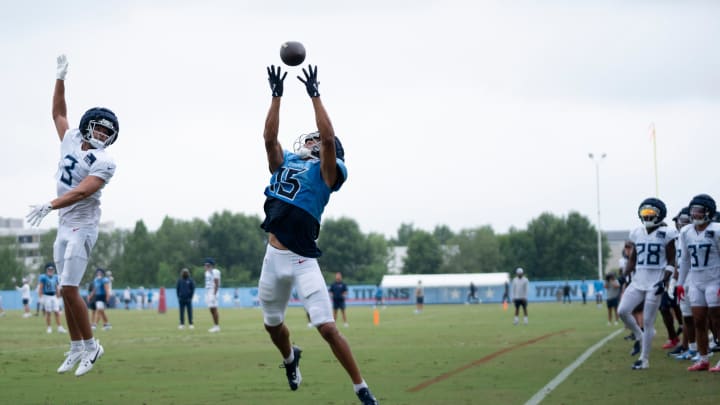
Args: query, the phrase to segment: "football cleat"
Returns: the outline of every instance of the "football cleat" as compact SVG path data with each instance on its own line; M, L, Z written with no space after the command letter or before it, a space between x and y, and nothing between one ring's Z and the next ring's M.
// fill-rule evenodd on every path
M634 333L631 333L631 334L624 337L623 339L626 340L634 340L635 338L635 337Z
M638 370L647 369L649 368L649 361L647 360L637 360L632 366L631 368L634 370Z
M679 341L679 339L677 338L676 338L668 340L664 345L663 343L662 349L665 350L674 348L678 345Z
M636 340L633 345L633 348L630 353L631 356L634 356L641 352L641 348L640 341L638 340Z
M667 353L668 356L676 356L681 354L687 350L688 349L683 348L683 346L682 345L678 345L672 350Z
M66 358L59 368L58 367L57 372L61 374L71 370L81 359L85 351L70 351L65 353Z
M100 345L99 341L96 341L96 346L95 350L85 351L82 357L80 364L75 372L75 376L81 376L89 372L93 367L97 360L101 358L104 353L104 348Z
M709 369L710 372L720 372L720 360L714 367L710 368Z
M362 388L356 393L363 405L378 405L378 402L376 398L375 398L367 387L363 387L365 388Z
M221 329L220 328L218 325L216 325L207 330L209 331L207 332L214 333L220 332Z
M674 357L679 360L691 360L697 355L697 351L693 350L688 350L681 353Z
M298 346L293 346L292 349L294 354L294 358L293 362L289 364L283 363L280 367L286 369L286 374L288 382L290 389L294 391L297 390L302 380L302 377L299 368L299 363L301 356L302 351Z
M707 361L699 360L696 362L691 366L686 369L689 371L704 371L709 369L709 362Z
M65 333L68 331L62 326L58 326L57 328L57 332L60 333Z

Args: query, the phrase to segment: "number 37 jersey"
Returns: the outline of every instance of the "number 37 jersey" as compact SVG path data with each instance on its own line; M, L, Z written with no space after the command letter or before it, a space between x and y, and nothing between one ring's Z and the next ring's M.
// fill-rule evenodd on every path
M678 234L676 229L665 226L661 226L649 234L644 226L637 228L630 233L629 238L635 245L636 259L635 273L632 278L632 283L637 289L644 290L649 290L653 288L653 285L662 279L665 267L668 265L666 251L666 246L670 243L674 244Z
M106 184L114 174L115 164L111 157L102 149L94 149L82 150L83 139L79 129L71 129L66 132L61 145L61 156L56 174L57 188L57 195L61 196L73 189L88 176L95 176L101 178ZM60 224L72 226L98 225L101 213L100 206L101 189L92 195L72 205L59 210Z
M689 272L701 272L707 270L713 270L720 269L720 223L711 223L702 231L698 232L692 224L686 225L681 229L679 243L682 250L682 256L679 264L681 275Z

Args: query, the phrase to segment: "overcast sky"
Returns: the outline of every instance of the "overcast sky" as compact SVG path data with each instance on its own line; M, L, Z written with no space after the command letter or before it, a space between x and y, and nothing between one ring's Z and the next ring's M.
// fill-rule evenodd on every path
M346 151L349 181L332 197L323 218L351 217L364 231L394 236L403 222L428 231L443 223L455 231L489 224L500 234L512 227L524 229L529 221L546 211L562 217L575 210L597 223L596 167L587 153L608 154L599 166L602 230L625 230L639 225L636 209L642 199L655 195L657 174L659 195L668 205L671 217L697 193L709 193L720 200L720 46L720 2L706 1L387 1L375 0L359 2L282 0L278 1L54 1L4 2L0 9L0 121L4 128L0 153L0 185L5 192L0 217L25 217L30 205L55 198L54 177L60 150L50 113L57 54L66 53L70 64L66 83L69 120L74 127L86 109L102 104L118 113L121 129L117 143L108 149L117 162L116 175L103 191L103 220L130 229L140 218L154 231L165 216L189 220L224 210L262 216L263 189L270 179L262 139L263 124L271 98L265 67L279 62L279 47L286 40L303 41L308 52L306 63L317 64L321 96ZM281 108L280 141L288 149L298 135L315 129L311 104L297 76L301 69L290 67ZM654 123L657 137L657 173L655 168L650 128ZM56 227L57 214L49 215L42 227Z

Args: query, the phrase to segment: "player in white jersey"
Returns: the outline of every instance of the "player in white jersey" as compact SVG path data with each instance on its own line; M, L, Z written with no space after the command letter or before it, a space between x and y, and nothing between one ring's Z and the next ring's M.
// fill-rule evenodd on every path
M663 292L675 269L675 241L678 232L673 228L667 226L663 221L667 213L666 206L661 200L654 198L647 198L639 205L638 214L643 225L630 232L629 240L634 244L624 271L626 277L633 273L632 281L628 286L623 295L619 304L618 313L627 328L632 331L635 339L633 355L640 351L640 357L632 366L633 370L649 369L649 356L654 335L654 325ZM631 311L640 303L644 303L643 316L643 331L638 325Z
M695 338L695 327L690 304L689 297L677 298L677 284L678 270L671 279L669 291L675 294L681 311L683 324L682 343L676 353L670 352L669 354L673 355L680 360L691 360L697 353L697 346ZM680 211L677 216L673 218L678 232L685 226L691 223L690 213L688 207L684 207ZM683 252L679 238L676 244L676 254L678 266L683 257ZM688 290L687 278L682 290Z
M713 372L720 372L720 362L714 367L709 367L708 317L714 329L713 334L718 337L720 322L720 224L711 222L716 212L716 203L708 194L699 194L692 199L689 206L692 223L682 228L680 232L680 247L683 253L679 264L678 279L678 298L685 297L685 285L688 285L688 295L695 324L696 339L699 355L698 361L687 369L689 371L703 371L709 369Z
M219 323L218 302L218 296L220 285L221 273L215 266L215 259L209 257L204 260L205 276L205 281L206 303L211 313L213 321L213 326L208 331L211 333L215 333L220 331Z
M65 98L65 79L68 68L67 58L62 55L57 58L57 79L55 83L52 106L52 114L57 133L61 142L60 149L61 154L56 177L57 185L57 198L45 203L34 206L26 218L32 226L39 226L43 218L53 210L59 210L59 224L54 247L54 258L60 278L61 293L64 303L66 319L71 340L71 348L57 372L62 373L69 371L79 362L75 375L80 376L91 370L95 363L104 354L104 349L93 337L87 307L80 294L79 285L85 271L91 251L97 239L100 216L100 204L101 190L114 174L116 165L104 149L116 141L119 129L118 119L113 112L105 108L96 107L84 112L78 129L70 129Z

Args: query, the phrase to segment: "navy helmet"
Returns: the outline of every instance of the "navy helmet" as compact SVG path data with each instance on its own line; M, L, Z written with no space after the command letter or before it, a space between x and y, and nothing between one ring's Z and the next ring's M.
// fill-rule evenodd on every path
M667 210L663 201L653 197L643 200L638 209L638 216L645 226L647 228L649 228L660 225L667 215Z
M716 204L714 199L710 196L706 194L698 194L689 202L689 209L692 220L694 224L699 225L712 221L716 213Z
M81 132L83 139L97 149L102 149L114 143L117 139L119 131L119 122L114 112L106 108L100 107L94 107L84 113L80 121L79 129ZM105 128L105 132L108 137L103 141L96 139L93 135L93 131L98 126Z

